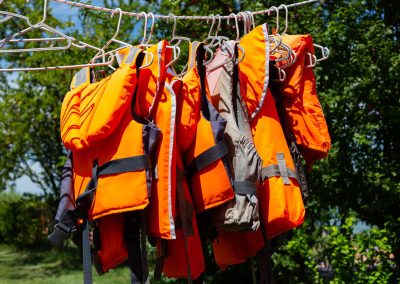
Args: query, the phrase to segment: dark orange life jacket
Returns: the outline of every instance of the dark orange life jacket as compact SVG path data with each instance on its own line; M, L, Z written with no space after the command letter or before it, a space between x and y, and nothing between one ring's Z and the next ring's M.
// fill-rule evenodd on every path
M134 110L140 115L147 118L155 123L161 130L162 134L155 150L155 179L152 186L152 192L148 218L149 222L147 227L149 235L166 239L176 239L176 233L175 229L176 205L176 128L175 124L176 116L176 97L170 95L170 91L165 84L166 78L166 69L165 65L170 61L171 56L171 52L167 47L168 43L164 40L146 50L154 55L154 59L150 65L140 70L138 89L138 102Z
M316 89L316 82L313 69L306 66L310 64L308 53L314 54L313 40L310 35L282 35L282 42L292 48L297 55L297 59L294 64L285 69L287 79L279 84L280 92L287 122L309 170L314 162L327 156L329 149L330 151L331 142L326 121L319 100Z
M177 167L178 177L177 182L178 210L177 223L181 224L177 231L176 240L170 240L166 241L167 252L164 264L163 272L168 277L196 279L204 271L205 267L202 247L198 230L195 212L193 207L199 212L212 208L233 198L233 192L228 174L222 159L226 154L223 150L223 135L225 122L210 104L203 65L204 55L201 42L194 42L190 45L188 71L182 81L182 85L176 84L176 80L168 79L167 85L175 86L180 85L180 91L175 88L178 106L177 113L177 143L179 151L177 153ZM182 160L181 155L188 166L188 168L184 168L184 164ZM174 72L168 72L168 77Z

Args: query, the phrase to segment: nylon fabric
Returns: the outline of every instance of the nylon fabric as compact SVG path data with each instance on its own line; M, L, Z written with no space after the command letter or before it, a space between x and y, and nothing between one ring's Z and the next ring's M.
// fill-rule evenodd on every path
M82 149L90 147L97 142L106 138L116 130L124 115L129 105L129 99L133 91L134 86L129 78L133 74L132 69L132 65L123 65L114 72L114 73L98 82L89 85L83 84L76 89L74 89L65 96L62 106L61 113L61 134L64 145L69 149L76 151Z
M174 154L176 158L176 184L177 190L175 193L179 200L175 203L177 215L176 216L176 239L163 242L157 242L159 252L163 251L161 246L165 246L164 255L159 258L163 260L162 270L164 274L169 277L180 278L187 278L189 283L193 280L198 278L203 272L205 268L204 258L194 209L193 201L185 173L181 155L182 151L182 143L179 142L187 139L175 139L177 150ZM184 98L184 83L176 77L176 72L172 69L168 69L165 83L171 95L176 94L177 103L176 128L176 136L189 138L189 128L179 129L181 117L182 101ZM161 260L157 266L158 274L161 269ZM193 140L196 137L192 136Z
M252 232L239 232L219 230L218 233L218 237L214 240L212 244L215 261L221 270L225 270L228 266L246 262L248 258L256 256L258 252L262 249L264 245L264 241L260 230Z
M152 185L152 192L149 210L148 221L148 234L155 237L160 237L166 239L176 239L175 227L176 209L176 153L177 149L175 123L176 125L176 99L174 91L166 82L167 78L165 65L171 60L172 55L170 49L167 49L167 41L162 41L146 50L154 55L154 59L151 65L141 70L139 75L138 96L135 112L153 121L162 130L162 136L154 151L154 163L157 176Z
M64 101L64 108L62 113L63 129L76 129L78 134L82 134L82 129L90 129L85 124L91 124L95 120L101 124L106 123L109 131L108 135L104 137L104 133L99 133L99 136L93 136L93 140L84 147L77 149L76 144L68 143L74 140L63 141L67 147L72 147L73 165L74 196L77 196L77 204L80 200L84 201L83 193L86 187L90 189L85 195L89 193L95 197L86 216L91 220L97 220L98 224L98 250L95 254L96 267L99 272L103 273L125 261L127 257L127 250L125 244L130 241L124 239L126 218L124 212L144 209L149 203L152 176L149 157L154 149L161 132L156 125L150 121L140 117L134 113L135 100L138 80L136 63L140 64L142 54L140 50L131 47L121 66L113 74L99 82L76 88L79 92L74 93L74 103L71 105L71 96L67 95ZM113 97L115 101L108 101L108 106L118 112L117 116L109 116L110 123L104 121L97 118L99 113L89 116L83 111L88 105L87 100L94 102L92 105L94 110L98 110L95 104L102 105ZM75 137L80 141L85 140L81 137ZM110 109L106 116L114 110ZM119 89L123 93L118 95ZM64 137L71 137L70 133Z
M178 99L178 113L177 124L178 137L185 137L185 139L179 139L178 144L184 163L188 166L203 153L212 148L219 143L223 141L223 137L226 121L220 116L211 103L206 78L202 74L203 70L202 63L204 59L204 51L202 47L202 43L194 42L190 44L189 55L189 70L182 79L183 83L182 91ZM218 157L218 159L196 172L190 173L189 182L193 199L194 206L197 212L204 211L224 203L232 199L234 195L229 174L223 159Z
M273 165L278 165L277 154L279 153L283 154L286 168L291 171L295 171L295 167L288 148L272 95L269 89L264 92L264 87L269 80L268 65L263 63L270 60L267 46L269 46L268 31L266 23L254 29L240 40L240 43L246 51L246 55L243 61L239 63L239 78L241 95L249 114L254 113L259 106L259 110L250 123L256 148L263 161L263 167L267 167ZM266 231L269 239L298 226L304 221L305 210L299 185L297 179L289 177L289 183L285 182L281 176L273 176L263 180L262 186L259 187L258 195L260 202L261 216L262 220L265 224ZM254 64L256 59L261 59L260 64Z
M163 273L168 277L179 278L186 278L192 280L196 279L205 271L205 265L202 247L197 223L196 214L194 214L192 196L191 198L190 190L186 178L183 174L183 165L179 156L178 158L178 186L179 206L179 214L177 218L182 219L182 224L181 228L177 228L176 234L177 232L176 240L167 240L167 254L164 261ZM184 219L190 219L190 221L184 221Z
M280 94L282 97L282 103L285 109L285 113L288 124L295 138L297 144L302 155L306 162L307 168L309 171L314 162L327 156L331 146L331 140L329 135L328 128L319 100L316 89L316 81L312 68L305 67L310 63L307 53L314 54L313 41L310 35L282 35L282 41L293 49L297 56L296 62L291 66L285 69L286 75L286 80L280 84Z
M125 217L123 213L119 214L115 214L102 217L97 222L93 235L96 250L93 253L97 271L99 274L103 274L107 272L111 269L125 262L128 258L128 253L123 233L124 231Z
M211 79L209 88L213 90L211 94L211 100L216 109L227 122L224 137L227 145L229 149L227 157L227 163L232 174L235 195L234 199L220 206L219 211L215 210L213 215L213 221L223 229L231 231L253 231L259 229L258 199L253 189L257 189L260 182L261 174L261 160L256 150L252 140L252 135L247 117L240 101L240 97L237 93L238 87L237 69L234 62L236 57L236 43L233 41L227 41L217 51L215 57L210 64L211 71L207 72L207 77ZM226 62L222 67L214 68L221 62Z

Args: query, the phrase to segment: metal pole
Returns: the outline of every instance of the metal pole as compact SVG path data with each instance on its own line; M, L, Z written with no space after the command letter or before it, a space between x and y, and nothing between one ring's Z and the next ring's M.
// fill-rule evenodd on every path
M104 7L97 6L81 3L79 3L67 0L48 0L54 2L61 3L75 7L84 8L99 11L107 12L112 13L116 13L117 10ZM178 19L197 20L209 20L211 16L192 16L182 15L180 16L174 16ZM320 0L308 0L286 5L287 8L290 8L318 2ZM134 12L122 11L122 14L129 16L136 17L144 17L144 15L139 13ZM275 10L271 9L264 10L252 12L253 15L257 15L269 13ZM154 15L155 18L166 20L171 19L171 16L167 15ZM221 16L221 19L232 19L235 17L233 16ZM282 6L277 9L284 9ZM242 18L239 15L238 18Z

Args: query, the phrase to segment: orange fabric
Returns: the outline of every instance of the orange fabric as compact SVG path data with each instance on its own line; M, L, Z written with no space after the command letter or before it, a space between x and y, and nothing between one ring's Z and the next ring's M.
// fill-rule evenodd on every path
M298 226L304 221L305 210L299 185L297 180L290 178L290 185L285 185L281 176L275 176L264 180L262 185L259 189L258 194L262 218L266 221L266 232L269 239ZM258 152L263 160L263 168L272 165L277 165L276 153L283 153L285 158L287 168L294 171L295 167L283 133L279 119L271 93L268 92L264 105L256 118L251 124L254 137L254 142Z
M61 125L62 133L67 129L70 133L62 136L63 142L67 148L73 150L74 186L74 192L76 197L83 193L92 175L93 161L97 159L100 166L109 161L117 159L130 157L144 154L143 143L141 138L143 125L133 120L130 111L125 111L130 107L133 93L137 85L136 70L136 64L124 64L108 77L99 82L87 85L80 93L73 90L66 95L63 104L61 116ZM93 204L89 211L88 218L92 220L111 214L134 210L144 209L149 202L146 174L145 170L139 171L103 176L98 178L98 184ZM108 109L103 113L102 111L108 103ZM135 50L135 56L139 53Z
M176 239L174 219L176 214L176 193L176 140L175 123L176 101L175 95L172 90L167 87L165 83L166 77L166 71L165 64L171 60L171 52L167 47L167 41L162 41L146 50L154 55L154 59L151 65L140 70L139 79L137 104L135 110L139 115L147 117L155 122L162 132L161 138L155 150L156 177L152 185L152 191L149 211L148 234L154 236L166 239Z
M74 151L86 148L103 139L110 135L116 129L129 105L127 102L129 99L135 82L131 78L136 72L132 70L132 66L126 65L117 70L111 75L98 82L89 85L80 92L73 90L66 95L61 110L61 133L63 142L66 147Z
M299 149L307 164L309 171L313 163L317 160L326 157L330 148L331 142L326 121L319 101L316 89L316 81L312 68L305 67L310 63L307 53L314 54L313 41L310 35L284 35L281 40L293 49L297 55L297 61L291 66L285 69L287 76L285 81L280 84L281 95L283 96L283 104L285 108L286 119L289 125L299 147Z
M247 51L243 61L239 63L239 77L241 94L251 117L257 110L257 115L253 116L251 123L255 146L259 154L263 161L263 167L274 166L278 165L276 155L281 152L284 156L286 167L295 172L295 168L281 126L273 98L270 92L267 88L269 82L268 67L269 54L267 54L267 28L265 23L250 32L240 40L240 44ZM268 240L301 224L304 220L305 210L299 185L296 179L290 177L290 184L284 184L283 180L281 176L275 176L265 179L258 191L262 219L265 224ZM261 60L260 64L254 64L255 60Z
M253 232L230 232L219 230L218 237L214 240L212 245L213 249L214 257L217 264L222 270L226 270L227 266L241 263L245 262L248 258L256 255L259 250L263 248L264 244L263 237L260 230Z
M212 123L219 123L208 121L201 109L202 100L210 98L207 81L204 85L205 89L206 98L202 98L201 81L198 69L196 65L196 58L200 42L195 42L190 44L188 71L183 78L183 90L178 97L178 107L177 120L178 124L177 128L179 140L178 141L179 149L187 166L203 152L216 145L212 127ZM190 178L190 184L194 205L197 212L203 211L209 209L233 199L234 195L230 180L225 167L220 158L203 169L193 174ZM208 104L212 107L211 103Z
M260 108L262 97L265 96L267 88L269 82L267 65L268 63L268 59L266 55L266 44L264 30L268 27L265 24L258 26L240 40L240 45L245 49L245 56L239 67L242 70L239 72L240 92L247 109L249 117L252 118L256 110ZM242 52L239 48L239 58L242 58ZM253 63L257 62L257 64Z
M193 235L187 236L188 248L188 256L189 260L187 260L185 252L184 237L182 228L176 229L176 240L167 240L167 254L164 265L163 272L166 276L176 278L188 278L188 261L190 265L191 279L197 279L205 269L205 263L199 234L195 212L193 211L192 221L191 222L193 229ZM186 201L190 203L185 206L194 206L188 185L185 179L181 180ZM178 166L181 171L183 171L183 167L181 159L178 156ZM180 220L181 216L178 215L176 220Z
M125 218L124 214L113 214L99 219L97 224L99 232L100 242L101 247L96 253L97 257L96 257L104 273L108 272L110 268L111 269L119 265L128 259L128 254L127 249L125 244L125 240L123 235L125 223Z

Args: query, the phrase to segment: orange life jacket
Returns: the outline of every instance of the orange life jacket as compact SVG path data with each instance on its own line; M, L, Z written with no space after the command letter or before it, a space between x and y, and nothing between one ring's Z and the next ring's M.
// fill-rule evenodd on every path
M263 24L257 27L240 40L240 44L246 51L246 55L239 65L239 77L241 94L251 118L251 125L256 148L263 161L263 183L258 192L263 220L265 224L267 237L270 239L301 224L304 219L305 210L294 164L284 136L273 98L268 88L269 78L269 43L267 25Z
M165 240L166 252L163 269L163 273L168 277L179 278L197 279L202 274L205 269L205 264L201 242L193 203L190 190L184 174L183 164L180 157L178 157L177 164L177 195L178 199L177 204L178 208L177 209L178 214L176 219L177 227L175 240ZM160 250L161 243L158 243L158 250Z
M289 126L309 170L314 162L327 156L331 142L326 121L319 101L316 89L316 81L312 68L307 67L309 60L308 53L314 54L313 40L310 35L282 35L282 42L292 48L297 55L297 59L294 64L285 69L287 79L279 84L280 93L285 111L284 113Z
M202 62L204 55L201 43L195 42L190 45L188 71L184 77L180 91L175 90L178 99L177 122L177 134L181 139L177 140L178 149L177 156L178 175L177 186L179 201L177 221L182 225L177 231L176 240L170 240L166 242L167 251L163 271L166 276L178 278L186 277L192 279L198 278L205 268L203 252L197 225L196 216L192 208L193 206L199 212L216 206L233 198L233 192L229 178L221 158L227 153L221 152L209 153L223 146L223 136L225 121L216 113L209 100ZM185 171L181 155L189 166L189 174L185 177ZM216 132L213 123L219 125ZM171 84L176 87L176 81L172 80ZM171 76L172 72L168 72L167 77ZM211 161L207 155L212 155ZM189 179L190 191L187 181ZM188 219L188 225L184 220Z
M162 134L155 150L155 179L152 186L152 192L148 215L149 222L147 227L149 235L166 239L176 239L175 227L176 189L176 129L175 125L176 115L176 97L170 95L170 90L165 86L166 74L166 69L165 65L170 61L171 56L171 52L167 47L167 42L164 40L146 50L154 55L154 59L150 65L140 70L137 103L134 110L141 116L153 121L161 130Z
M101 241L96 254L97 270L102 274L126 260L128 253L125 245L125 223L124 212L143 209L148 205L151 186L151 167L150 156L153 151L161 131L151 122L138 116L133 110L135 102L137 83L137 71L136 62L141 51L135 48L130 48L127 55L119 68L110 76L96 83L89 84L89 70L83 69L74 79L71 85L74 89L65 96L61 113L61 131L62 139L67 148L72 149L74 194L76 198L78 218L97 219L97 239Z
M149 155L154 148L159 131L153 123L132 116L131 110L132 98L137 84L135 60L141 51L135 48L131 48L131 55L126 57L125 62L111 75L98 82L89 85L76 95L74 90L65 96L61 112L61 133L64 145L73 152L74 186L75 194L77 198L84 193L86 186L96 188L96 196L88 213L88 219L93 220L107 215L145 208L149 202L151 176Z
M212 96L212 101L215 107L228 122L226 134L231 152L228 156L228 164L231 164L234 180L234 190L238 192L246 193L246 197L251 196L251 191L243 192L243 189L248 187L254 188L256 192L260 179L260 167L262 162L255 150L252 141L252 135L246 115L242 109L242 105L237 98L238 93L237 86L238 82L236 69L233 65L237 58L230 59L229 53L235 58L236 43L230 41L216 51L214 59L208 67L207 77ZM256 255L259 250L263 248L264 244L264 240L260 230L252 232L246 232L224 231L224 226L218 229L218 237L214 240L212 245L215 260L218 266L224 270L227 266L245 262L248 258ZM239 173L235 165L239 168L242 162L244 167L246 164L248 168ZM243 161L236 161L235 160L236 155L240 155ZM229 64L217 68L223 61ZM242 143L246 141L244 145L239 143Z
M197 42L190 43L189 56L188 71L183 78L183 88L179 97L177 119L178 124L177 129L179 138L178 143L183 159L187 166L186 171L188 178L195 208L197 213L214 207L233 199L234 195L228 168L224 163L224 157L228 154L228 150L224 140L224 134L226 122L219 114L214 107L211 102L204 68L199 60L204 60L204 51L202 47L203 43Z

